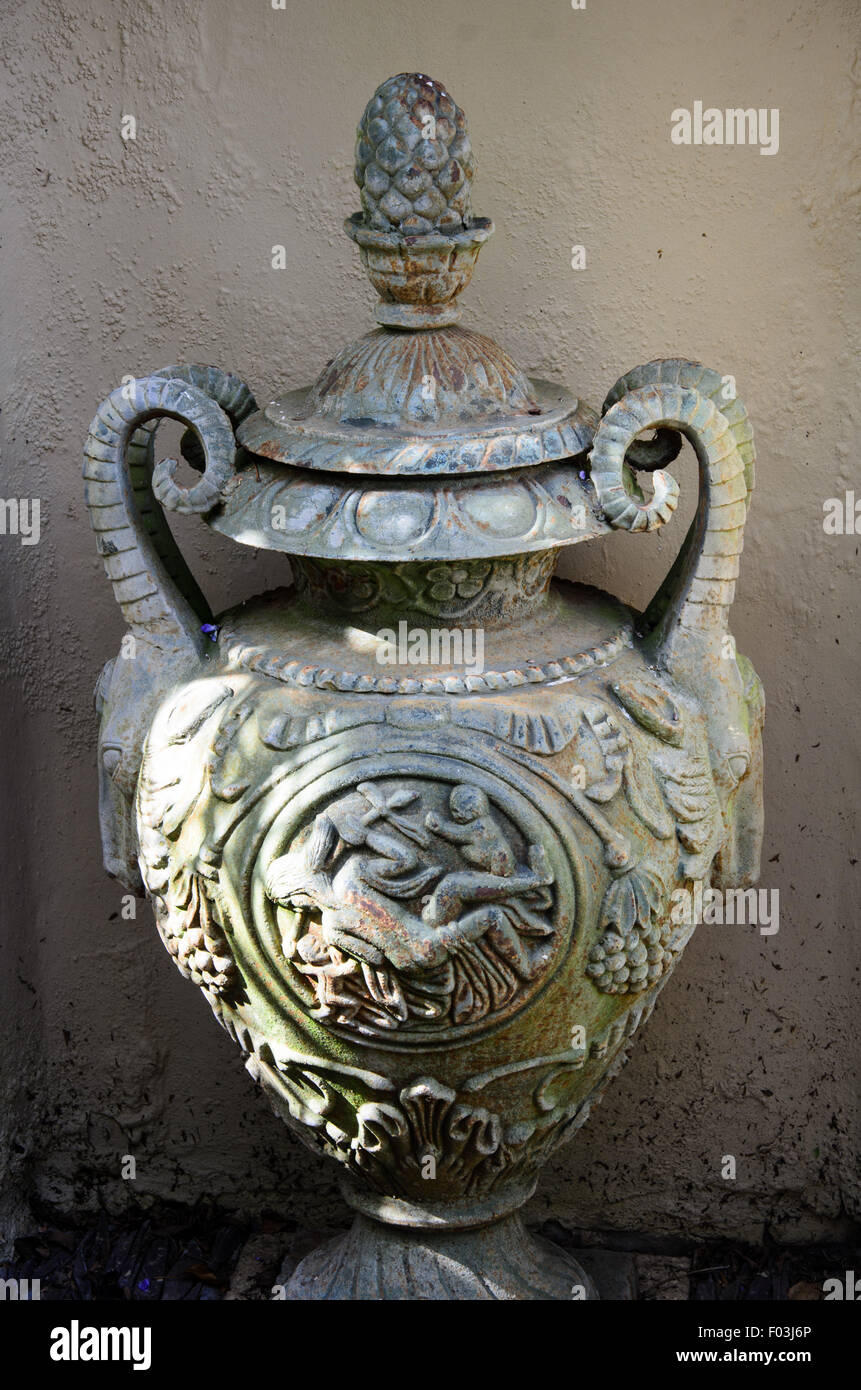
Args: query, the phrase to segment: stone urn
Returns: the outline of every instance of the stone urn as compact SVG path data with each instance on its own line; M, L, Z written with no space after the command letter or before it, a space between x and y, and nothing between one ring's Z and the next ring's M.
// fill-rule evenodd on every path
M761 685L727 630L754 472L752 430L731 378L684 359L657 360L628 372L609 390L600 415L560 385L527 378L501 346L460 322L459 298L493 223L471 213L472 154L464 115L441 85L421 74L400 74L378 88L359 123L355 172L363 209L345 223L380 298L375 329L337 353L310 388L288 391L261 409L240 378L210 366L172 366L124 383L99 406L85 446L85 495L99 550L129 631L97 685L101 829L107 871L151 900L160 936L180 972L200 988L279 1114L311 1148L336 1160L355 1221L350 1232L306 1256L285 1289L295 1299L565 1299L597 1296L583 1270L563 1251L528 1234L517 1211L533 1192L542 1163L582 1125L648 1017L697 922L678 906L701 885L738 888L756 881L761 837ZM677 560L647 611L638 615L609 594L553 578L561 549L617 529L649 532L671 520L679 488L667 471L686 435L699 459L699 506ZM236 542L285 554L285 586L213 617L173 540L164 512L194 513ZM165 416L186 425L181 452L200 478L182 487L175 459L156 460L154 431Z

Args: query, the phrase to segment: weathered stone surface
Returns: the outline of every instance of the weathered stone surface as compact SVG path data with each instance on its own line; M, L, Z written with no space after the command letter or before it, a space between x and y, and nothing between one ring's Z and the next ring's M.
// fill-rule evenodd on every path
M517 1216L473 1230L412 1230L386 1225L359 1215L350 1232L313 1251L286 1277L291 1261L281 1270L288 1300L494 1301L513 1300L590 1301L600 1297L589 1274L569 1253L540 1237L530 1236Z
M680 358L655 361L626 374L606 397L601 418L579 413L577 444L589 457L569 460L606 527L649 532L671 520L680 488L660 467L677 455L681 432L694 440L700 466L699 506L676 565L642 616L604 595L552 580L558 546L542 531L533 550L517 549L529 531L518 518L506 553L488 553L480 533L501 523L467 497L476 526L438 530L449 475L515 470L519 477L571 449L552 389L550 405L487 339L414 320L383 330L328 365L308 401L282 422L309 453L297 459L258 438L274 422L239 378L211 367L168 368L119 387L98 407L84 451L85 498L101 556L132 638L99 682L102 835L107 869L151 898L162 940L183 976L198 985L277 1111L309 1145L340 1163L342 1193L359 1214L349 1234L306 1256L289 1278L289 1298L572 1298L595 1296L576 1261L525 1231L517 1215L547 1158L582 1125L626 1056L697 925L696 892L754 883L760 854L762 685L727 630L753 477L753 433L732 379ZM330 492L356 496L348 471L423 473L438 521L425 529L423 556L392 562L384 533L399 522L399 496L380 491L370 560L340 560L312 505L295 584L214 621L164 518L164 511L211 516L227 507L238 476L236 438L270 457L321 470ZM177 418L194 434L185 452L201 478L183 487L174 460L153 461L153 421ZM384 434L383 454L349 444L353 431ZM440 250L386 230L409 258ZM423 261L403 303L426 303ZM427 433L410 382L429 394ZM653 496L645 500L635 471L652 473ZM268 535L259 526L235 538L254 546ZM460 292L456 279L439 290L442 304Z

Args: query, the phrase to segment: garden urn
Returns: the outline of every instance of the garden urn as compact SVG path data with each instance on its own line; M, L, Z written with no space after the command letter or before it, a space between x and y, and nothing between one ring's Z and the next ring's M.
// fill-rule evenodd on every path
M418 73L393 76L376 90L359 124L355 172L362 208L344 223L379 298L373 330L336 353L311 387L287 390L261 409L240 377L211 366L171 366L124 382L98 408L85 447L84 478L89 518L129 634L98 682L100 815L106 870L151 901L160 937L181 973L200 988L280 1116L316 1152L337 1162L353 1228L305 1256L284 1289L292 1299L579 1299L597 1292L568 1253L529 1234L519 1215L548 1156L573 1135L622 1063L697 924L679 905L701 885L738 889L756 881L761 837L761 685L727 629L753 480L753 434L733 378L680 357L649 362L621 376L597 413L562 385L528 378L500 345L461 321L461 297L493 225L470 207L474 160L464 115L440 83ZM669 471L685 436L699 460L699 505L675 564L643 614L599 590L553 577L564 548L618 530L650 532L671 521L680 490ZM191 512L237 543L283 554L285 585L214 616L186 565L164 515ZM166 416L183 423L182 454L199 476L183 487L174 460L157 458L155 430Z

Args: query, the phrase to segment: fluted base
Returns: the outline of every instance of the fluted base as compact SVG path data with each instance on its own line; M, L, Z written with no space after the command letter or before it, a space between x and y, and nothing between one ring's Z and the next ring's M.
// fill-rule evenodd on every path
M289 1279L284 1280L288 1300L538 1300L575 1301L599 1297L585 1271L565 1251L544 1239L531 1236L516 1213L496 1223L475 1229L437 1231L415 1230L383 1224L359 1214L348 1234L334 1238L304 1257Z

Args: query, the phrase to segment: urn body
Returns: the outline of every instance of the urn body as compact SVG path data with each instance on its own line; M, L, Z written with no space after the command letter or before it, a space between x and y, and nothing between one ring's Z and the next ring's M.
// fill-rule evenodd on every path
M307 1258L291 1282L292 1297L562 1297L594 1289L570 1258L528 1239L517 1215L549 1153L578 1128L622 1062L691 937L704 887L741 891L757 879L762 822L762 689L750 663L737 653L728 625L753 480L753 433L733 380L684 359L662 359L624 374L597 413L559 386L529 380L493 341L457 325L459 296L493 224L468 212L472 159L462 115L439 85L416 73L392 79L377 91L360 125L356 167L365 211L347 222L382 297L376 330L335 356L310 390L287 392L261 410L241 379L211 367L169 367L121 386L99 407L85 448L86 503L129 635L99 681L101 821L106 868L152 901L162 940L182 973L200 987L278 1112L306 1143L339 1162L345 1196L359 1214L350 1238ZM651 531L671 520L679 488L666 469L687 437L699 462L699 507L674 565L646 612L553 576L562 547L616 530ZM213 618L164 519L169 511L194 512L233 540L289 554L293 583ZM167 416L187 425L182 451L201 478L183 488L173 460L156 461L155 428Z

